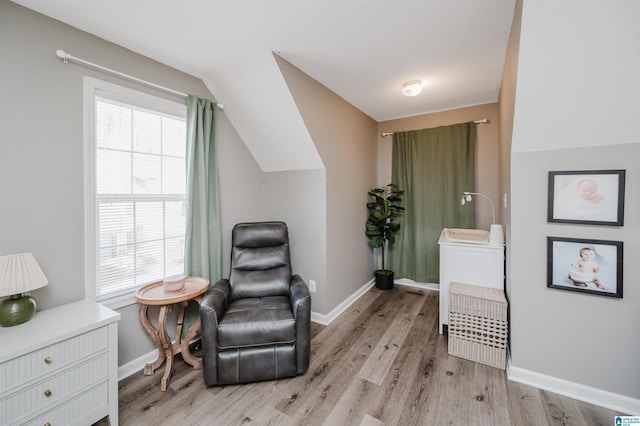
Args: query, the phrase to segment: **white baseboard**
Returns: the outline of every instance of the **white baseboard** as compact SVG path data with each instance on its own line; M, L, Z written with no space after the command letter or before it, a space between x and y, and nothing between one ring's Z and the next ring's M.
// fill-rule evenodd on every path
M118 382L134 374L143 370L145 365L148 363L154 362L158 357L158 350L157 348L129 362L118 367Z
M566 396L592 404L608 408L621 414L634 415L640 415L640 400L569 381L535 372L517 367L511 366L511 360L509 357L507 368L507 376L510 380L532 386Z
M326 315L311 311L311 321L324 325L328 325L350 306L354 303L375 284L375 279L372 279L355 292Z
M440 287L439 284L418 282L407 278L402 278L400 279L394 280L394 284L423 289L439 291Z
M355 292L348 298L326 315L315 312L311 312L311 321L324 325L328 325L350 306L354 303L375 284L375 278L369 281L363 286ZM439 284L417 282L406 278L402 278L400 279L394 280L394 284L422 289L439 291Z
M640 399L637 399L576 383L524 369L512 366L510 353L508 356L507 376L510 380L532 386L596 405L608 408L622 414L635 415L640 415ZM439 285L437 284L416 282L410 279L402 278L393 282L396 284L423 289L427 289L439 291Z

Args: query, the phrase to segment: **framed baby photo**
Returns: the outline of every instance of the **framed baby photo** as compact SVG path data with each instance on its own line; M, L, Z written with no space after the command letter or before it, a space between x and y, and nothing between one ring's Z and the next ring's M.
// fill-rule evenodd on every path
M552 288L593 294L618 298L623 298L623 242L617 241L554 237L547 237L547 287Z
M623 226L624 216L625 170L592 170L590 171L550 171L548 183L548 222L554 222L617 226Z

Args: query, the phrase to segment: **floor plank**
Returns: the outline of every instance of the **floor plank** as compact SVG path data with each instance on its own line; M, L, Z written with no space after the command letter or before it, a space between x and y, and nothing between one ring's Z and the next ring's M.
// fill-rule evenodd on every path
M158 389L163 368L150 377L137 373L119 383L120 425L161 425L347 425L498 425L612 425L614 416L620 413L507 380L505 371L449 355L446 336L438 335L438 295L436 291L397 286L393 290L381 291L373 288L328 326L313 324L310 368L305 374L294 378L233 386L207 387L204 383L201 370L194 370L180 359L176 360L167 392ZM104 419L96 425L108 425Z
M372 351L357 376L368 381L378 385L381 384L389 369L398 354L399 350L411 328L412 324L415 320L415 316L408 314L403 314L395 318L395 319L387 331Z

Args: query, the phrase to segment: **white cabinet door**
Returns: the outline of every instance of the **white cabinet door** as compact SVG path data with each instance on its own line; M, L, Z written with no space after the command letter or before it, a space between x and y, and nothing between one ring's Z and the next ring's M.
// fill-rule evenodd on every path
M440 244L440 310L439 333L443 334L443 325L448 324L449 286L452 281L464 284L493 288L504 289L504 247L500 246L457 244L451 244Z

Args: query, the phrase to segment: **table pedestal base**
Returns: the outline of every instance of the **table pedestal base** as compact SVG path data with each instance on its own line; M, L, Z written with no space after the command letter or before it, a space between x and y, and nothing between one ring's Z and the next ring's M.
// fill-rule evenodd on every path
M153 362L146 364L144 368L144 375L152 375L166 360L165 370L161 382L161 391L166 391L172 371L174 356L178 354L182 354L183 360L196 369L202 369L202 358L193 356L190 351L189 344L199 330L201 322L199 317L189 329L184 339L181 338L184 316L188 301L186 300L179 303L180 307L176 328L175 337L175 341L172 341L166 330L167 312L173 310L173 304L165 305L161 305L158 318L158 327L156 328L151 324L148 318L148 309L149 305L141 304L139 314L141 324L147 333L156 344L158 348L158 358ZM199 305L203 297L199 296L190 300L195 300Z

